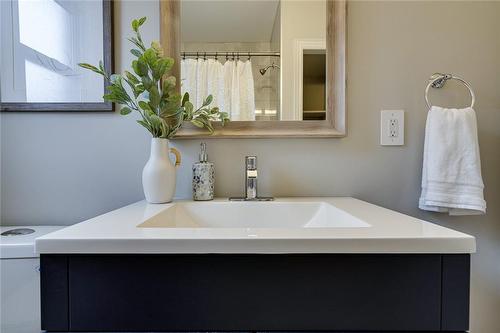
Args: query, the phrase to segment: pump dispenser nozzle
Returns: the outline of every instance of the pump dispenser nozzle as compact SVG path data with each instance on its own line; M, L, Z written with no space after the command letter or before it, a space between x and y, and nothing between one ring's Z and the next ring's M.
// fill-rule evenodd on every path
M207 162L208 160L208 156L206 152L206 143L204 142L203 141L200 145L199 162Z

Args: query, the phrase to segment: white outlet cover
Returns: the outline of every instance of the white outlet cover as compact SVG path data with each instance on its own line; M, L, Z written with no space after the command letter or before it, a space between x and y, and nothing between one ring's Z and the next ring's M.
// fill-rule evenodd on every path
M382 110L380 120L380 144L384 146L397 146L404 145L404 110ZM391 127L391 120L393 120L393 124Z

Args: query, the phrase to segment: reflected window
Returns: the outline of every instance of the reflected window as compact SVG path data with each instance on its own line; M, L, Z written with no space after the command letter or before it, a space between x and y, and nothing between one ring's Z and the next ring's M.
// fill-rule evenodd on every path
M1 83L1 93L2 103L66 103L103 102L104 81L102 77L78 67L77 63L84 62L96 64L103 58L103 1L73 0L0 0L1 12L1 66L2 70Z
M72 15L54 0L18 0L18 7L19 29L19 41L25 46L43 55L69 67L73 65L73 20Z

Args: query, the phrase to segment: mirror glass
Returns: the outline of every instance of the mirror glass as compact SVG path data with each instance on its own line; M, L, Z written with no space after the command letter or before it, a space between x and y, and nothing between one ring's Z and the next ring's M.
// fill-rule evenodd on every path
M181 92L188 92L195 107L201 105L205 97L210 94L214 97L213 105L228 113L232 121L309 120L326 120L326 0L303 0L289 1L269 0L263 1L241 0L197 0L199 1L181 1Z
M0 0L1 30L1 95L2 103L12 103L22 105L24 109L29 110L28 104L44 103L50 111L55 107L46 104L57 103L103 103L104 81L102 77L76 65L81 62L96 64L101 60L106 58L104 54L105 48L104 36L106 15L103 1L69 0ZM110 64L106 63L108 69Z

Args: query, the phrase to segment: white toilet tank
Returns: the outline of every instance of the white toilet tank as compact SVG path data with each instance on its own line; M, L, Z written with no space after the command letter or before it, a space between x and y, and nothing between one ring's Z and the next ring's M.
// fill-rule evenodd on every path
M34 251L34 242L36 238L64 227L60 226L0 226L0 249L0 333L31 333L40 332L40 291L39 258Z

